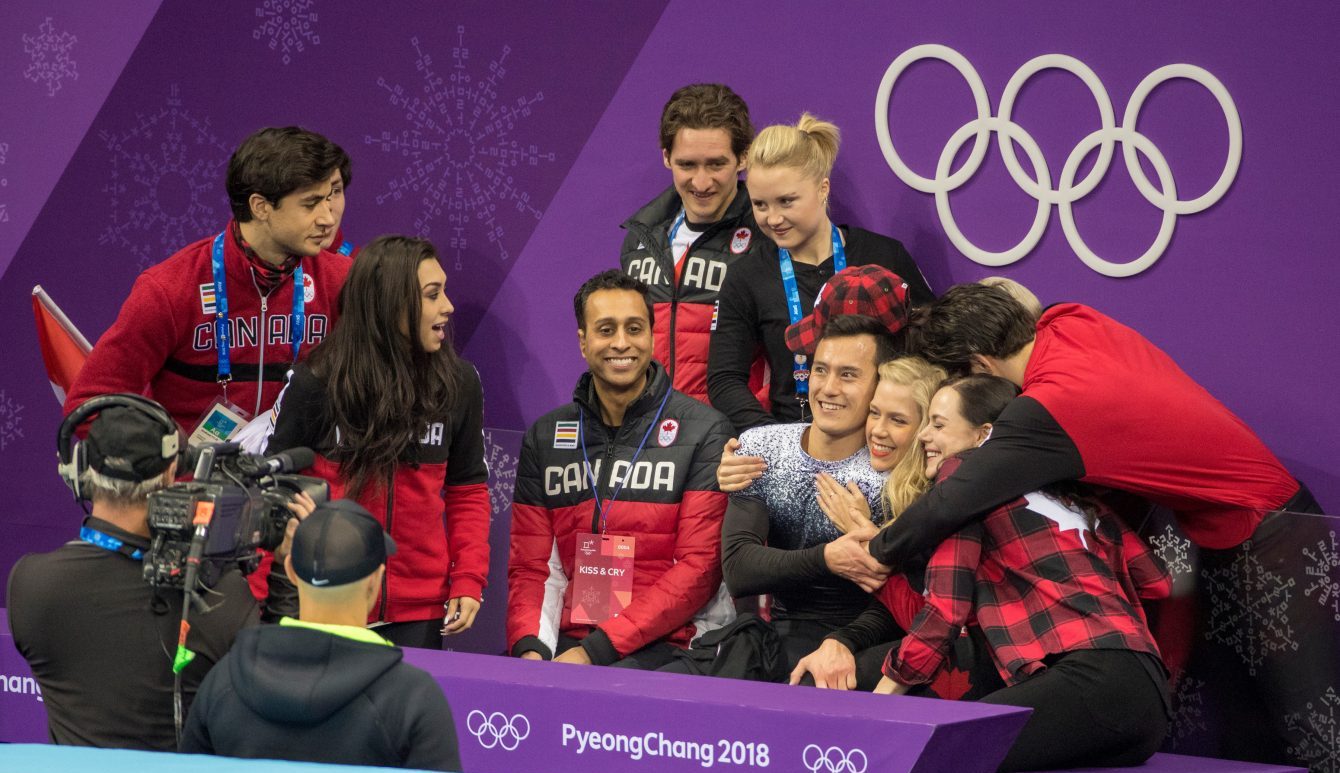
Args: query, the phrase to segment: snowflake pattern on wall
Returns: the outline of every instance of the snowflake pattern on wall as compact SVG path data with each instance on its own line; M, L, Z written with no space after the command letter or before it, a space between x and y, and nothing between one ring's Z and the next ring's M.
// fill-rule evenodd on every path
M1324 540L1318 540L1316 552L1304 547L1301 553L1311 562L1305 568L1306 575L1315 578L1303 591L1305 596L1312 597L1315 591L1317 602L1324 606L1331 606L1335 621L1340 622L1340 581L1336 580L1340 563L1340 546L1337 542L1337 533L1331 530L1329 548Z
M434 59L416 36L410 39L422 85L413 90L379 76L376 84L387 93L390 104L403 114L407 127L396 130L382 130L377 136L365 135L365 144L376 147L389 156L407 161L403 170L376 199L378 205L416 194L421 202L413 223L417 236L430 237L434 224L445 216L446 233L434 240L438 247L454 257L455 270L462 270L465 251L476 249L475 237L487 242L501 261L511 257L499 214L510 209L538 220L543 213L534 206L517 173L542 161L552 163L557 156L517 138L518 130L545 96L540 92L504 101L498 92L508 72L509 45L480 72L471 65L472 52L465 44L465 26L456 27L457 43L451 50L452 61L445 75L434 69Z
M1340 773L1340 727L1337 723L1337 709L1340 705L1340 697L1333 686L1329 686L1317 701L1307 703L1307 716L1296 713L1285 716L1286 726L1289 731L1301 734L1302 739L1297 746L1290 746L1287 751L1297 758L1308 761L1310 771L1322 773Z
M77 42L77 37L67 31L55 33L52 18L47 16L36 35L22 35L25 53L30 56L30 63L24 71L24 77L34 83L46 85L49 96L54 96L60 90L65 79L78 80L77 62L69 58L73 47Z
M0 451L4 451L7 446L23 436L22 423L24 406L14 401L4 390L0 390Z
M1175 749L1183 742L1197 734L1208 731L1208 726L1205 716L1205 705L1202 691L1206 684L1203 680L1182 676L1175 677L1172 681L1176 684L1176 690L1172 700L1174 712L1168 735L1170 746Z
M8 179L3 173L3 168L6 163L9 149L9 144L4 142L0 142L0 192L1 194L8 185ZM6 202L0 198L0 223L6 223L9 219Z
M1193 568L1190 562L1190 554L1191 544L1190 540L1175 531L1172 524L1165 525L1164 533L1149 536L1148 542L1153 551L1164 562L1175 581L1191 573Z
M295 53L303 53L308 45L320 45L320 36L314 30L319 17L314 9L316 0L264 0L255 10L255 15L261 20L260 25L253 32L253 39L266 41L270 51L280 51L282 64L289 65Z
M511 506L516 482L518 459L507 451L494 437L494 430L484 429L485 459L489 474L489 490L492 517L496 519L507 512Z
M1210 611L1205 638L1228 645L1241 657L1253 677L1266 657L1272 653L1297 650L1299 646L1288 616L1288 607L1296 582L1292 577L1287 580L1266 568L1250 550L1250 542L1244 544L1231 564L1201 572L1210 596Z
M205 237L222 227L229 217L224 195L224 174L230 150L216 135L208 120L185 110L178 86L174 83L163 106L147 114L137 113L138 124L123 132L100 131L100 136L109 153L111 168L104 190L112 221L99 238L99 243L137 254L140 270L156 264L185 245Z

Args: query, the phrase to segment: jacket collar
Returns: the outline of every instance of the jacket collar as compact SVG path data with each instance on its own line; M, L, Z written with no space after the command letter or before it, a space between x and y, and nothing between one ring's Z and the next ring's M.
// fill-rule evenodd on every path
M665 370L654 358L649 362L647 386L641 395L630 403L625 412L622 426L626 426L633 420L655 411L671 386ZM594 379L588 370L579 379L573 393L573 401L593 416L597 422L602 421L599 398L594 389Z
M112 523L88 514L84 520L82 525L96 530L102 533L119 540L130 547L147 551L150 547L150 539L124 530Z

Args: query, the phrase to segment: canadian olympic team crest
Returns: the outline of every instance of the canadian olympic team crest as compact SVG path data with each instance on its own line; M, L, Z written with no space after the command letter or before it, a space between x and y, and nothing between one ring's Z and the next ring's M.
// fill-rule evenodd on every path
M1116 126L1112 102L1101 80L1088 66L1072 56L1057 54L1040 55L1023 64L1007 82L996 116L991 115L985 84L965 56L943 45L923 44L904 51L888 66L876 94L875 115L877 138L888 165L903 182L918 191L934 194L939 218L950 241L966 256L984 266L1004 266L1019 260L1037 247L1048 222L1052 204L1058 207L1063 232L1076 255L1093 270L1111 277L1128 277L1146 270L1159 259L1171 241L1177 216L1203 211L1222 199L1238 173L1242 151L1242 127L1237 109L1225 86L1210 72L1190 64L1170 64L1154 70L1138 84L1126 106L1121 126ZM1227 158L1219 178L1207 192L1191 200L1179 199L1171 168L1159 148L1136 128L1142 105L1156 86L1179 77L1199 83L1217 100L1226 120L1229 140ZM895 82L910 65L923 59L938 59L954 67L963 76L973 95L976 117L953 133L940 154L932 179L914 173L898 154L891 142L888 117L889 101ZM1164 214L1154 243L1140 256L1125 263L1109 261L1094 253L1080 237L1071 207L1093 190L1107 173L1115 144L1120 141L1125 165L1140 194ZM1054 188L1052 174L1035 139L1011 118L1015 101L1027 79L1045 69L1061 69L1076 75L1090 91L1100 112L1100 127L1081 140L1068 155ZM1039 203L1033 223L1021 242L1002 252L990 252L971 243L957 226L950 208L949 195L977 172L984 159L992 131L1012 181ZM1082 160L1097 147L1099 156L1084 179L1075 181ZM970 137L974 144L967 160L958 170L950 171L953 160ZM1136 153L1144 154L1160 180L1157 188L1146 178ZM1014 152L1016 142L1024 150L1033 169L1032 177L1025 172Z
M867 773L868 761L866 754L860 748L854 748L848 751L835 746L824 748L814 744L808 744L802 752L802 761L805 768L812 773Z
M514 751L520 743L528 737L531 729L528 718L520 713L510 716L500 712L485 713L479 710L472 710L467 717L466 729L473 735L484 749L500 748L506 751Z

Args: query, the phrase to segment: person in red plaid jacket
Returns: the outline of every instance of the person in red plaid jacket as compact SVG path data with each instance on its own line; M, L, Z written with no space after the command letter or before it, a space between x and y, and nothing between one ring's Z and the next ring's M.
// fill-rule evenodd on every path
M1034 711L1000 769L1031 770L1057 767L1139 765L1159 748L1169 728L1170 711L1166 671L1140 605L1140 598L1164 598L1171 591L1171 576L1146 545L1087 488L1077 484L1057 484L1010 501L946 539L935 551L926 570L926 602L897 650L890 652L877 693L900 693L937 677L964 625L979 625L1005 687L983 698L982 702L1030 707ZM942 480L953 473L964 456L990 436L991 423L1019 391L1010 381L996 376L974 375L946 382L931 401L930 423L921 437L927 452L927 475Z

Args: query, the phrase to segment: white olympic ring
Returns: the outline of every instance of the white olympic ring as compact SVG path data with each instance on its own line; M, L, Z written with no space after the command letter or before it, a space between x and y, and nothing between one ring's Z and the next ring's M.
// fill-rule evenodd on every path
M487 715L479 710L472 710L467 717L467 730L474 735L483 748L491 749L497 746L507 751L513 751L518 747L519 743L527 738L530 732L530 724L527 716L518 713L510 718L501 712L495 712Z
M849 752L844 752L841 748L833 746L826 749L814 744L808 744L802 752L802 760L805 767L812 773L818 773L821 769L829 773L865 773L868 765L868 760L865 753L860 748L854 748Z
M1234 180L1241 162L1243 128L1235 105L1225 86L1207 70L1190 64L1171 64L1154 70L1139 83L1128 102L1120 127L1116 125L1111 100L1095 72L1074 57L1058 54L1041 55L1026 62L1011 77L1002 96L997 116L992 116L983 80L964 56L943 45L923 44L904 51L888 66L875 97L875 118L878 143L890 168L906 184L919 191L934 194L937 211L948 238L961 253L984 266L1004 266L1017 261L1037 247L1048 222L1051 205L1057 205L1063 231L1075 254L1090 268L1109 277L1126 277L1142 272L1159 259L1171 241L1177 216L1203 211L1221 200ZM1164 81L1179 78L1192 79L1216 98L1226 120L1229 138L1227 158L1220 177L1208 191L1193 200L1179 200L1169 164L1153 142L1136 130L1139 113L1150 92ZM888 125L889 100L896 79L912 64L926 58L941 60L955 68L969 85L977 116L954 132L939 155L934 178L922 177L911 170L894 149ZM1140 256L1126 263L1109 262L1092 251L1079 235L1071 205L1091 193L1108 170L1116 142L1122 143L1123 156L1129 175L1143 197L1164 213L1155 242ZM1078 77L1093 95L1100 114L1100 128L1082 139L1068 155L1056 187L1052 188L1050 170L1035 139L1011 119L1015 100L1027 80L1044 69L1062 69ZM948 196L978 171L985 157L990 133L997 133L997 145L1013 182L1039 203L1031 228L1019 243L1001 252L987 251L970 242L955 222ZM1081 163L1096 146L1099 155L1085 179L1074 182ZM975 142L963 166L951 172L952 162L970 135ZM1136 151L1145 155L1159 177L1159 189L1144 174ZM1023 147L1035 175L1026 174L1014 152L1015 142Z

